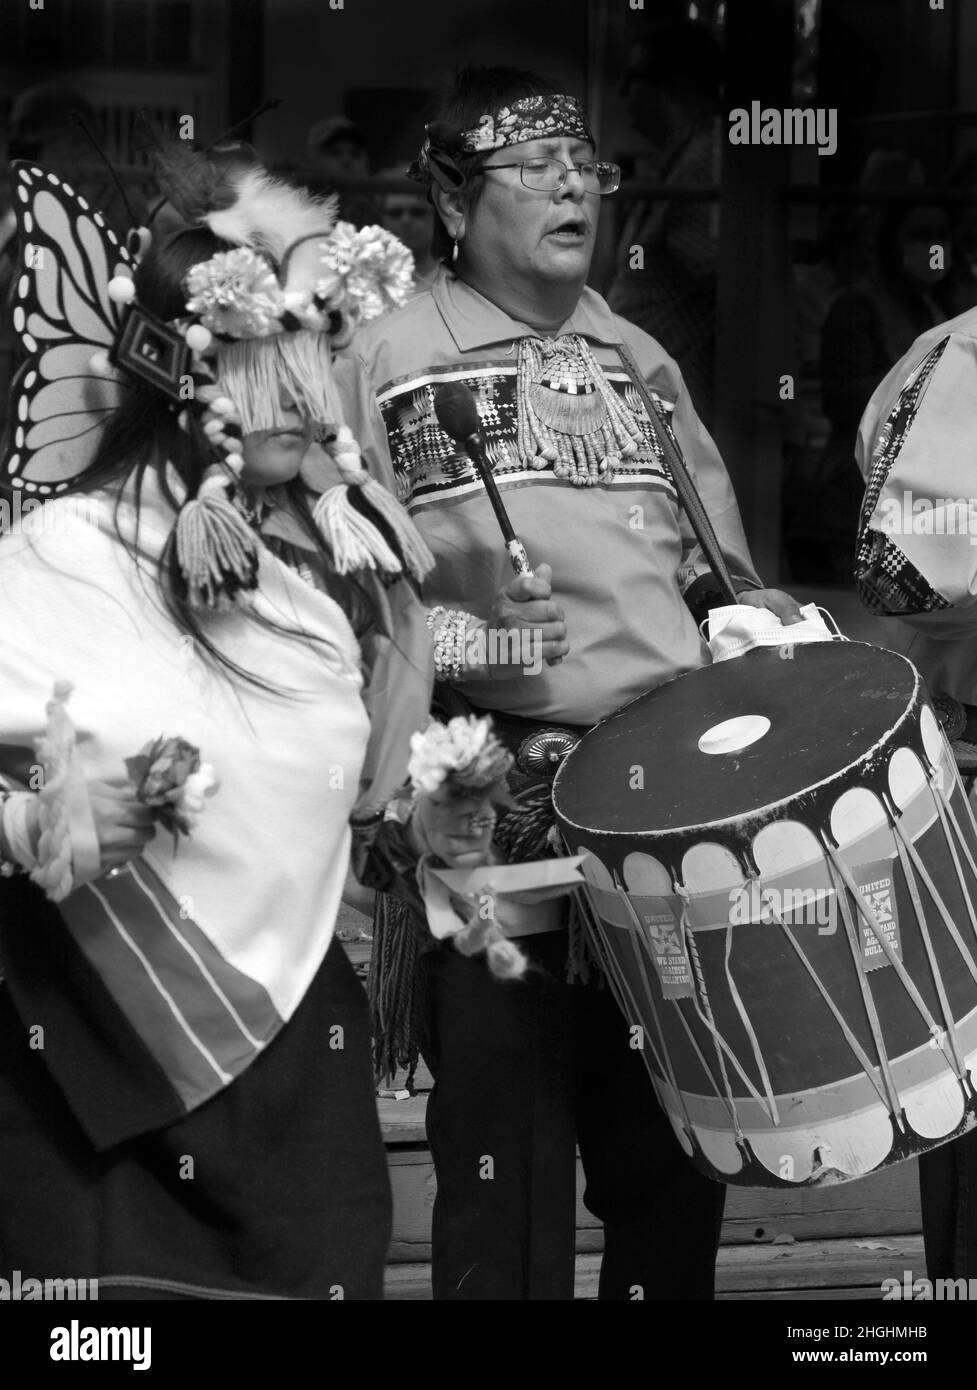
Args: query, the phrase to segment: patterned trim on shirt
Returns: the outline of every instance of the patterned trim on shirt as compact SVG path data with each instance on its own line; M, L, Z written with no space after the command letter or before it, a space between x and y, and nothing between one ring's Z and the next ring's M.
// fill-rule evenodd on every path
M434 409L435 388L446 382L464 381L475 397L488 456L500 490L517 486L574 487L569 480L555 477L551 467L534 468L518 455L516 444L517 430L516 364L503 366L494 361L427 369L422 375L410 375L388 384L377 397L388 436L400 500L413 511L426 506L454 504L483 490L469 459L439 426ZM623 400L642 430L644 440L635 455L619 464L613 479L598 486L613 490L633 490L638 487L664 492L677 503L677 494L660 445L646 411L626 373L605 369L605 379ZM670 414L675 403L655 394L664 411Z
M860 519L855 568L856 588L863 603L874 613L893 615L930 612L948 608L951 604L934 589L889 536L872 529L868 525L883 487L896 462L914 421L926 386L950 340L948 335L930 351L910 381L902 388L897 401L880 430L874 450Z

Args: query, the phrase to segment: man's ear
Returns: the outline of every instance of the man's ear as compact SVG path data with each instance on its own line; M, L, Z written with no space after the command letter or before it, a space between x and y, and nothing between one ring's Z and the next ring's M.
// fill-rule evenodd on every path
M465 233L466 211L466 202L462 189L448 191L436 185L432 185L431 194L435 208L449 236L456 241L462 239Z

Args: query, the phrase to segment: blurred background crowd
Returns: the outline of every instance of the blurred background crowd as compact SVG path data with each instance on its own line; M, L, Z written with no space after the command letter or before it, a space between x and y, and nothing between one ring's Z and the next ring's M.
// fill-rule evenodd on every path
M140 217L158 201L136 112L173 134L190 114L196 143L229 163L256 159L318 191L338 193L341 216L361 226L378 221L402 239L415 255L418 293L440 272L431 252L432 212L422 192L404 180L434 95L461 62L498 62L536 69L586 99L603 155L623 165L623 188L606 202L591 280L616 310L656 337L679 362L699 410L724 451L761 569L787 583L849 586L861 484L851 453L858 420L875 386L922 330L977 305L977 61L977 5L953 0L562 0L558 5L506 0L48 0L40 7L3 0L0 17L0 294L8 302L16 249L6 161L31 157L67 175L123 234L127 219L119 193L93 150L92 136L115 164ZM813 147L731 146L727 112L754 101L773 107L822 107L838 111L838 151L825 158ZM17 366L8 307L0 327L0 385ZM176 212L164 206L155 225L176 224Z

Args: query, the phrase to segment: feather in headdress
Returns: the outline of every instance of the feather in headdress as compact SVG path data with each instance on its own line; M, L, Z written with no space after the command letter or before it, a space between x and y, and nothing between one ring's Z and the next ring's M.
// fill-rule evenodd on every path
M172 205L183 220L192 225L200 224L207 214L234 201L235 195L232 179L236 167L221 159L212 160L207 154L196 151L185 141L154 129L146 116L140 112L136 119L139 137L138 148L150 156L157 183L164 200Z
M302 238L330 234L336 223L338 200L336 196L314 197L306 191L267 174L262 168L232 170L229 186L234 196L233 202L207 214L204 219L215 235L231 243L258 247L280 264L287 249Z

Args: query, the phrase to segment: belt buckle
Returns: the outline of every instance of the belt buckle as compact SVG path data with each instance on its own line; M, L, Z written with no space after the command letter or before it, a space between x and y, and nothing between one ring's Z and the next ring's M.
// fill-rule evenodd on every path
M553 778L559 766L567 755L580 742L580 736L565 728L554 726L537 729L520 744L516 756L517 767L523 774L542 776L549 779Z

